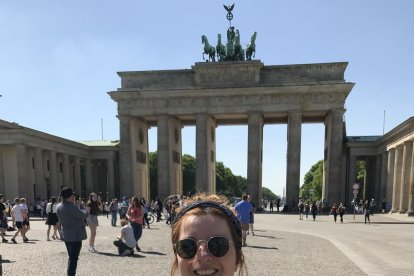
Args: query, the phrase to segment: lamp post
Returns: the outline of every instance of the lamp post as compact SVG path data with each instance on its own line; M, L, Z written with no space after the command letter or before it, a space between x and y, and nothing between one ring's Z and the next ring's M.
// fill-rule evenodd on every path
M359 185L358 183L354 183L352 186L354 198L353 203L354 207L353 205L353 218L355 221L355 213L356 201L358 193Z

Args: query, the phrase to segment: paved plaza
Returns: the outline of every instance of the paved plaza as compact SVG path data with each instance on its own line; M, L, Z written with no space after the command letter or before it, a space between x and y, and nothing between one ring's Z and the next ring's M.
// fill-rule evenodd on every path
M362 215L357 216L355 222L351 215L346 215L344 224L334 224L332 216L318 216L317 221L307 220L300 221L296 215L285 215L273 213L255 214L255 236L248 236L248 247L243 249L250 275L414 275L414 234L414 219L396 215L374 215L372 225L364 225ZM151 224L151 230L145 229L140 244L142 252L130 257L119 257L112 243L121 228L110 226L110 219L100 216L96 245L99 254L88 253L86 240L84 241L78 266L78 275L168 275L172 256L172 250L170 242L170 227L163 222ZM3 259L3 275L65 275L67 259L65 245L59 241L46 241L46 226L43 221L36 220L31 222L32 230L27 234L31 241L27 244L22 243L21 238L17 238L18 244L0 244L0 253Z

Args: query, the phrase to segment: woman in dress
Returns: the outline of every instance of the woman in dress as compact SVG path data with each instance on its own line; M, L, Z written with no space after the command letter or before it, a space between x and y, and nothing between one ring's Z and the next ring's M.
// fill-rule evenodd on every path
M96 193L91 193L89 197L89 199L87 203L87 212L88 216L87 219L87 223L90 229L89 246L89 252L94 253L98 252L95 248L95 243L96 231L98 224L98 219L97 217L100 211L102 211L102 205L100 201L100 198L97 197Z
M57 234L58 228L57 229L58 220L57 213L56 215L57 209L57 201L56 197L51 197L50 202L47 204L46 209L47 218L46 223L48 225L47 236L47 241L50 241L50 232L52 225L53 227L53 233L52 238L55 239L59 239L59 238Z

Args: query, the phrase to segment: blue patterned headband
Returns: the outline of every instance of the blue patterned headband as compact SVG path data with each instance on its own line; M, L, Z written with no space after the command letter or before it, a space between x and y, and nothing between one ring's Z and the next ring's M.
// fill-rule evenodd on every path
M227 217L230 219L236 231L237 236L240 238L240 243L241 241L242 235L242 231L240 221L229 208L218 203L213 201L196 201L185 207L181 210L179 212L176 216L174 220L173 224L177 223L187 212L193 209L200 208L214 208L220 211ZM241 248L241 243L240 246Z

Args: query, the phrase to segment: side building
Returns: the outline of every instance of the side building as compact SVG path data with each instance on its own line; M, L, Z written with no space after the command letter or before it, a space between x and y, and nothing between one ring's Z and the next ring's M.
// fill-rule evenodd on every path
M98 141L78 142L72 141L18 125L0 119L0 193L4 194L7 199L11 200L17 197L25 197L30 205L39 199L48 199L52 196L57 196L63 186L71 187L80 197L87 198L91 192L99 193L104 200L119 195L118 154L118 141Z
M348 205L352 200L353 196L352 191L352 185L356 183L357 175L357 161L363 161L365 164L365 175L363 183L359 183L360 187L358 197L370 200L374 198L378 206L384 198L388 204L392 206L391 211L409 215L413 215L414 211L414 153L413 149L414 137L414 117L411 117L384 135L382 136L348 136L346 144L347 152L346 158L347 162L346 201Z

